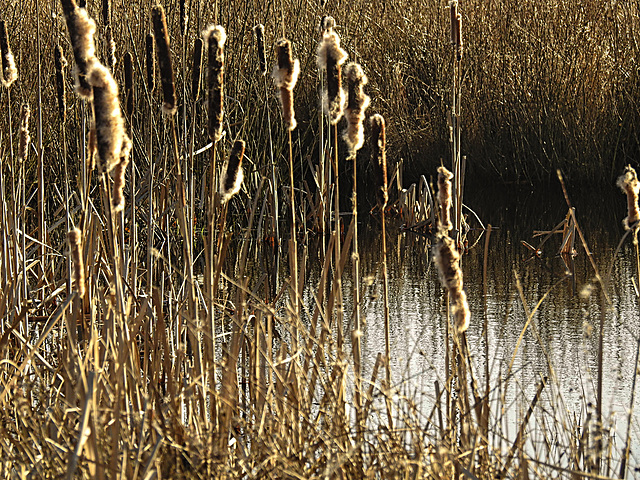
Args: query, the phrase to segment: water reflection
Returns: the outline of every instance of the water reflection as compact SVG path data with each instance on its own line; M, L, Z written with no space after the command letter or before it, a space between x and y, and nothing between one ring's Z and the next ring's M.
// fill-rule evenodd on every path
M576 241L577 255L569 260L558 255L562 235L555 235L546 242L539 258L521 244L522 239L536 247L541 239L533 237L533 230L549 230L567 215L568 208L561 194L555 196L519 198L491 211L479 205L479 216L500 227L489 236L486 279L483 279L484 237L463 258L464 282L472 313L468 337L476 375L483 386L488 369L492 385L505 376L515 351L518 339L527 321L526 311L535 311L531 325L526 331L513 362L513 375L504 394L506 427L514 439L516 423L533 397L542 376L556 377L543 392L544 402L537 408L567 425L571 422L581 425L596 401L598 358L598 334L602 318L604 322L604 346L603 413L606 425L612 428L619 448L624 441L636 351L636 339L640 328L638 304L633 283L635 273L635 254L629 239L614 259L613 254L623 233L619 219L624 217L624 200L608 206L593 199L575 203L578 219L597 269L608 285L608 302L601 297L594 269L578 237ZM444 385L446 322L443 290L430 260L429 239L413 234L397 234L399 229L389 228L389 284L391 323L392 379L397 390L412 397L426 413L433 405L435 380ZM364 278L363 315L366 321L362 343L365 379L370 374L379 352L384 352L384 333L380 231L374 220L361 228L361 273ZM632 447L640 446L638 422L632 422ZM350 272L346 272L345 291L349 288ZM516 287L516 277L520 281L521 291ZM632 455L631 466L637 464ZM566 274L573 268L574 276Z

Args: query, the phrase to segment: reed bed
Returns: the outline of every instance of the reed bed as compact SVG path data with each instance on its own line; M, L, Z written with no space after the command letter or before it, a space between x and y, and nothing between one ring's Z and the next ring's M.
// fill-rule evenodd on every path
M470 321L461 265L468 226L463 211L465 160L461 152L487 133L477 123L483 118L478 99L493 92L486 84L467 101L463 95L467 83L480 77L480 22L461 22L466 16L495 14L480 3L411 6L403 17L394 3L379 19L368 4L354 1L328 18L332 5L312 7L286 3L264 7L240 2L205 4L182 0L177 4L88 4L61 2L2 2L0 32L3 61L0 169L2 287L0 291L0 474L5 478L445 478L550 477L569 473L577 478L609 476L613 465L626 476L629 451L608 453L600 429L602 412L597 410L592 437L577 437L575 425L550 420L552 432L565 444L533 454L526 446L528 426L543 390L557 379L542 379L513 436L501 427L509 375L480 385L465 332ZM401 207L416 229L430 225L444 299L446 368L434 385L431 414L423 412L412 396L394 386L389 315L387 221ZM379 278L384 290L384 346L371 371L363 369L361 340L367 327L362 310L358 213L374 204L382 235ZM443 138L453 174L441 166L437 198L425 180L418 186L420 201L402 188L400 156L415 160L415 145L427 143L426 152L437 152ZM629 171L636 199L625 225L637 230L637 177ZM505 115L531 114L526 95L513 104ZM514 175L529 178L541 172L524 161ZM362 190L361 175L375 171L375 188ZM605 309L609 287L594 265ZM510 85L498 102L517 98L516 86ZM588 251L574 214L570 226ZM399 53L418 56L414 66L400 61ZM551 155L541 169L557 166L558 157ZM275 85L266 81L268 65L273 66ZM492 29L496 42L512 40ZM351 213L344 208L347 194L351 199Z

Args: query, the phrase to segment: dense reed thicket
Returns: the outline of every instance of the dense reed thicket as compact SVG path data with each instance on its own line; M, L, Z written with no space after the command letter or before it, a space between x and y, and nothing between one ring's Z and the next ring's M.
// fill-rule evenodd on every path
M540 180L560 168L583 179L612 178L636 151L634 32L640 19L630 6L606 2L555 7L525 0L512 7L492 2L410 2L334 4L167 1L96 2L28 0L24 2L0 0L3 87L0 92L0 278L0 469L4 478L460 478L492 478L535 473L547 478L564 471L603 475L626 470L629 453L616 451L603 431L601 410L587 426L592 435L578 435L577 421L550 422L563 447L549 446L531 459L525 445L528 423L544 388L556 379L542 379L513 438L502 427L509 372L494 386L488 373L480 385L465 334L470 320L461 264L466 227L462 203L465 169L511 180ZM386 216L389 203L434 233L435 257L444 292L446 370L435 384L429 416L391 383ZM384 285L385 352L380 352L372 372L363 372L360 266L358 215L375 204L383 235L378 282ZM406 174L433 174L443 159L451 159L451 172L441 165L437 196L424 179L418 189L399 191L400 159ZM571 213L564 226L571 248L580 231ZM594 268L604 300L609 288ZM635 238L637 226L631 213L627 225Z

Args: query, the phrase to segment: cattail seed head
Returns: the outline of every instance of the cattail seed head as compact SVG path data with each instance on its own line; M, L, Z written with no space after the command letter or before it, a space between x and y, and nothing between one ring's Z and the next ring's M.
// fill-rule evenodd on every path
M332 30L335 26L335 21L333 17L329 16L323 16L321 20L320 27L323 34L330 30Z
M67 63L63 53L62 47L58 44L55 48L54 53L55 73L58 106L60 119L63 124L66 120L66 95L65 74L65 70Z
M640 192L640 184L635 170L629 164L625 169L623 174L617 180L617 186L621 188L626 193L627 197L628 215L623 221L624 228L627 230L631 229L640 219L640 210L638 204L638 196Z
M118 98L118 88L116 83L108 69L97 63L92 70L89 80L94 92L94 110L99 171L103 173L111 171L120 160L124 139L124 124Z
M130 160L131 142L125 134L123 141L120 160L114 168L114 181L112 195L112 207L114 212L117 213L123 210L125 205L124 190L126 170Z
M74 74L76 86L76 92L82 97L86 99L90 99L92 94L92 90L88 80L88 77L93 66L97 61L95 54L95 49L94 36L96 28L95 23L89 16L86 10L77 6L73 0L61 0L62 4L67 26L69 33L75 61Z
M31 140L29 127L30 113L30 108L27 104L23 104L21 112L20 123L19 138L18 159L23 162L25 162L27 158L29 145Z
M458 0L449 0L450 18L450 41L455 50L458 62L461 60L463 51L462 32L462 17L458 10Z
M194 102L198 100L200 93L201 85L201 81L202 73L201 75L202 65L203 42L201 38L196 38L194 45L193 57L192 74L192 99Z
M256 47L258 62L258 70L262 75L266 75L267 70L266 63L266 57L264 35L264 25L258 24L253 29L256 41Z
M180 18L180 27L181 35L185 37L187 27L187 23L188 19L186 8L186 4L185 0L180 0L179 4Z
M388 201L387 167L386 156L386 143L385 122L383 117L379 113L370 117L371 131L371 158L377 182L377 200L379 205L383 210L386 206Z
M234 144L228 159L223 167L223 174L221 177L220 191L222 204L226 202L239 191L243 180L242 160L243 160L245 148L245 142L241 140L236 140Z
M113 36L112 26L108 25L105 30L105 39L107 54L107 63L111 71L114 72L117 61L116 56L116 45Z
M123 60L124 68L125 90L125 107L126 115L130 122L133 114L135 100L134 95L134 80L133 59L130 52L126 52Z
M102 7L103 25L108 27L111 23L111 0L102 0Z
M156 43L157 59L160 70L161 82L164 102L162 109L165 114L172 115L177 112L175 82L171 58L169 35L164 8L160 5L155 5L152 9L152 15L155 38Z
M367 85L368 80L359 64L352 62L345 66L345 76L347 80L347 102L345 114L348 124L344 132L343 137L349 149L350 154L349 157L353 158L364 143L364 130L363 123L366 110L370 103L370 99L364 92L364 85Z
M344 107L345 97L342 87L342 65L346 60L348 55L340 46L340 39L336 32L331 28L324 31L323 38L318 47L317 63L319 68L327 72L327 88L323 95L323 106L326 114L329 116L331 124L336 124L342 116Z
M460 334L467 330L469 325L470 315L466 294L463 289L463 275L459 263L460 256L455 246L454 240L441 230L437 235L437 242L434 248L434 262L439 273L441 283L448 291L457 333Z
M290 131L294 130L297 125L294 108L293 91L298 78L300 69L298 59L292 60L291 44L288 40L283 38L277 41L275 46L276 50L277 64L273 72L273 77L276 85L280 90L280 96L284 119Z
M82 235L79 229L76 228L68 232L67 239L70 249L70 253L74 266L73 272L76 291L80 297L83 297L85 293L85 275L84 271L83 248Z
M453 178L453 174L447 170L443 165L438 168L438 200L440 207L440 221L438 226L438 230L442 230L443 232L447 232L453 228L450 217L450 209L452 202L452 190L451 179Z
M146 67L147 83L147 87L150 93L154 91L155 85L155 44L154 35L150 33L146 35L145 63Z
M9 88L14 83L17 78L17 69L15 64L15 60L11 51L8 38L5 21L3 19L0 23L0 51L2 58L2 83L4 87Z
M207 69L208 121L208 131L210 139L214 142L218 141L222 138L223 126L224 104L223 100L224 78L224 46L226 39L226 34L225 29L221 26L215 26L211 25L203 34L207 45L208 64Z

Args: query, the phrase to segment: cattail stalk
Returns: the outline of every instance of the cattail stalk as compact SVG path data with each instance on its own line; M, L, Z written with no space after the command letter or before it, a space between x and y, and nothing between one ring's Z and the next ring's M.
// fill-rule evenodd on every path
M118 87L109 70L100 64L95 64L89 79L94 91L94 108L96 135L97 151L99 159L98 165L100 173L106 173L110 171L119 163L125 138L124 125L118 98Z
M255 37L256 43L256 50L258 62L258 70L262 75L266 75L267 70L266 63L265 41L264 38L264 25L258 24L253 29Z
M8 36L6 28L6 22L2 19L0 22L0 51L2 59L2 83L4 87L9 88L17 79L17 70L14 57L10 48Z
M210 139L214 142L218 142L222 138L223 126L224 104L223 99L224 77L224 46L226 39L226 32L222 26L210 26L204 33L204 37L207 44L208 61L207 68L208 120L208 131Z
M640 211L638 203L638 196L640 192L640 184L635 169L628 165L625 169L623 174L617 180L617 186L623 190L626 194L627 198L628 215L623 221L624 229L629 230L634 227L636 223L640 220Z
M223 167L223 173L221 177L220 187L221 201L222 203L226 203L232 196L239 192L244 176L242 166L242 161L244 156L245 146L245 142L241 140L236 140L234 144L229 157Z
M131 123L135 104L134 89L134 79L133 60L130 52L126 52L123 60L124 68L125 90L125 109L126 115Z
M385 337L386 383L387 389L391 385L390 362L390 320L388 286L387 250L386 239L386 230L385 209L388 199L388 190L386 152L386 133L385 120L380 114L376 114L370 117L371 133L371 160L376 174L377 198L381 213L382 233L383 275L384 317ZM389 427L392 430L392 412L391 405L388 394L386 403Z
M364 92L364 86L367 84L368 80L359 64L352 62L345 66L345 76L347 80L347 105L345 110L345 114L348 124L344 132L343 137L349 149L349 157L354 158L357 152L364 144L364 131L363 124L365 112L369 105L371 99Z
M298 78L300 69L298 59L292 60L291 44L288 40L283 38L277 41L275 46L277 59L277 66L273 72L273 77L276 85L280 91L280 96L284 120L288 127L289 131L294 130L297 125L294 108L293 91Z
M174 74L172 66L169 35L164 8L160 5L155 5L152 9L152 15L158 64L160 69L160 75L164 101L162 109L165 114L170 115L175 114L177 110L176 103L176 95Z
M345 96L342 87L342 65L346 60L348 55L340 46L340 39L333 28L327 28L323 34L323 38L318 48L317 63L320 70L325 70L327 75L327 89L323 96L323 104L325 112L329 117L331 124L335 124L339 121L343 114L345 100Z
M85 275L83 251L82 235L79 229L76 228L68 232L67 238L70 250L70 254L73 262L73 272L75 288L78 293L79 297L83 297L85 293Z
M98 62L95 56L95 49L94 36L96 28L95 22L90 18L86 10L77 6L74 0L61 0L62 5L73 50L75 63L74 74L77 94L86 99L91 99L92 91L88 78L93 65Z
M153 34L149 33L146 37L145 60L146 71L147 79L147 87L150 93L155 89L155 41Z

